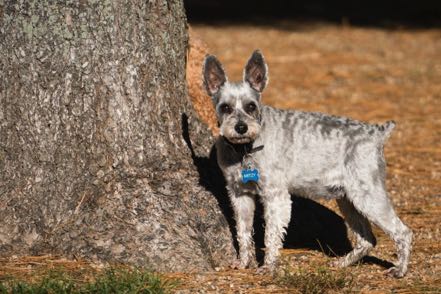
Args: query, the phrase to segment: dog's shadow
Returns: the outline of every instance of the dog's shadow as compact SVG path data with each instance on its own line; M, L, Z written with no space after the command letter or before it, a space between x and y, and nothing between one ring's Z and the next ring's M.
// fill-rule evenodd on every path
M343 218L331 210L320 204L311 200L292 195L292 210L291 221L288 228L284 243L284 248L298 249L301 248L315 250L322 252L329 256L342 256L348 253L352 250L352 246L348 236L346 226ZM183 137L191 153L193 161L198 171L201 185L213 194L217 201L220 208L228 223L233 239L235 249L238 251L234 215L227 195L225 179L217 163L215 146L212 147L208 157L196 156L190 137L188 125L188 117L184 113L182 116L182 125ZM254 222L254 238L256 246L256 254L259 264L263 264L264 232L263 207L259 201L256 201L256 210ZM363 259L363 262L377 264L385 268L393 267L392 263L373 257L369 256Z

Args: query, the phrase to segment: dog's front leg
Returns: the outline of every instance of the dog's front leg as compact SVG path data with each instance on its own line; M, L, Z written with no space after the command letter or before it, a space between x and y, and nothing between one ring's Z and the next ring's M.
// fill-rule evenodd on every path
M265 230L265 245L266 249L265 254L264 264L260 271L262 272L267 271L273 272L276 266L277 260L279 256L279 251L283 246L284 235L285 235L291 216L291 199L290 195L287 191L275 188L265 192L265 194L262 198L264 208Z
M253 231L253 225L255 206L255 202L254 197L246 195L242 195L238 196L234 195L230 195L231 200L235 216L237 236L239 247L239 260L233 264L233 267L242 269L247 267L251 265L254 266L256 265L255 255L255 251L252 233Z

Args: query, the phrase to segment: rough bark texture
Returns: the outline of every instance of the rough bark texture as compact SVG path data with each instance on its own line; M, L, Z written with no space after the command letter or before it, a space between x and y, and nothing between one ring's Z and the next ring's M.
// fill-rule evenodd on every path
M0 1L0 251L1 255L54 253L109 261L128 262L163 270L209 269L226 263L234 253L230 230L215 198L206 188L214 188L209 177L217 174L207 155L211 146L209 131L195 116L187 97L185 82L187 35L186 20L182 1L35 1Z

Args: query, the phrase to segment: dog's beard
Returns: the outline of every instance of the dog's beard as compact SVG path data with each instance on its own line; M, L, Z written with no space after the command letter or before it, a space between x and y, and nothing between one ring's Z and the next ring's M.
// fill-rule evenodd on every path
M235 131L234 126L221 125L220 130L220 135L226 138L230 143L235 144L245 144L253 142L257 137L259 132L260 132L260 125L256 123L251 123L253 124L248 124L248 129L246 133L244 134L240 134Z
M236 137L231 137L224 136L230 143L235 144L246 144L252 142L253 140L252 138L244 136L240 137L234 136Z

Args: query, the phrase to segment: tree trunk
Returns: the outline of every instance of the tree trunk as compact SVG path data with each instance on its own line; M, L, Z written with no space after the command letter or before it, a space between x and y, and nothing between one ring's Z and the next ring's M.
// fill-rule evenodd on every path
M139 0L123 1L0 1L0 255L49 253L142 265L159 270L209 269L225 263L234 253L230 231L216 199L205 187L210 187L210 175L218 175L207 157L212 141L206 127L197 118L187 97L185 78L187 39L186 19L182 1L176 0L143 1Z

